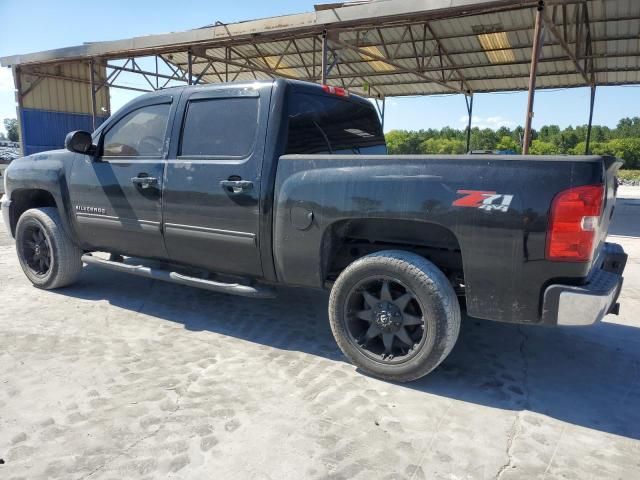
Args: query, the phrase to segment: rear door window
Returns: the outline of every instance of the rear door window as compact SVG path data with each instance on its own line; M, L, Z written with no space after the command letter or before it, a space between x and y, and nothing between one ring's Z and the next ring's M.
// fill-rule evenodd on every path
M301 93L294 93L289 97L288 114L288 136L286 154L387 154L386 146L379 118L373 106L365 103L321 94Z
M210 98L193 100L189 101L185 118L179 155L183 157L204 157L241 158L249 156L254 147L258 126L258 111L259 99L255 97L240 97L238 98Z

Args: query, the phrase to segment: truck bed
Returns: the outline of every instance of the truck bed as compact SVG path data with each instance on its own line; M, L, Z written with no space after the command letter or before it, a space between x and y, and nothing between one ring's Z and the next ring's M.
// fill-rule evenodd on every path
M309 286L321 286L326 279L327 267L313 268L306 258L325 258L334 246L331 240L337 229L348 238L365 241L416 244L416 232L422 232L427 247L460 254L468 313L472 316L497 320L539 322L541 318L541 293L545 285L559 278L565 283L578 285L586 281L594 263L550 262L544 257L550 204L557 193L573 186L605 183L607 187L599 250L603 244L615 200L615 174L621 163L613 158L597 156L421 155L288 155L279 158L275 185L274 256L278 277L287 283ZM376 219L378 229L363 230L359 225L363 219ZM490 203L478 202L478 192L493 193ZM314 218L312 224L305 228L304 221L296 227L296 219L310 215Z

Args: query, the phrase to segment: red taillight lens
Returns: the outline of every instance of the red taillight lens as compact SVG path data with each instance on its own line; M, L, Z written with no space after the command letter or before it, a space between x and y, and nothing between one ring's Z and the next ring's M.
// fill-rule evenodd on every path
M594 251L603 204L604 190L603 185L591 185L572 188L561 192L555 197L552 203L548 233L547 237L546 258L550 260L582 262L591 260Z
M345 89L341 87L336 87L328 85L322 85L323 90L327 93L338 96L347 97L349 96L349 92Z

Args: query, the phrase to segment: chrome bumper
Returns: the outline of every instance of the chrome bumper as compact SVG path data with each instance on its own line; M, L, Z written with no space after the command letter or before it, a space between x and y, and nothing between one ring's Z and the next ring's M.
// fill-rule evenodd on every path
M10 224L10 219L9 208L11 204L11 200L8 199L4 194L0 200L0 208L2 212L3 221L5 229L10 236L13 236L11 231Z
M602 320L609 313L618 314L619 308L617 301L623 282L622 274L626 265L627 255L619 244L606 243L597 267L590 276L586 284L578 286L556 284L548 286L544 293L543 301L542 322L548 324L576 326L582 326L591 325Z

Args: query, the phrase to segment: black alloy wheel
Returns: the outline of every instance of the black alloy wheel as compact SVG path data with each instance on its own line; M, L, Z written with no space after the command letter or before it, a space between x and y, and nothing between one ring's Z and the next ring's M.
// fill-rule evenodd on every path
M20 264L26 276L35 287L47 290L58 288L70 285L76 281L82 270L81 249L71 241L63 226L63 222L56 208L50 207L40 207L26 210L19 218L15 230L15 246Z
M377 361L389 364L403 362L413 357L425 340L426 330L423 311L415 294L406 286L397 280L385 277L370 277L362 280L354 286L348 295L345 307L346 325L350 340L367 356Z
M22 256L26 263L28 268L37 276L44 276L49 272L52 263L51 244L42 227L35 225L29 225L25 230L21 243Z
M335 339L345 356L366 374L386 380L405 382L420 378L435 369L451 352L459 333L461 316L459 304L454 290L447 276L429 260L414 253L400 250L384 250L367 255L354 261L341 272L331 289L328 309L330 325Z

